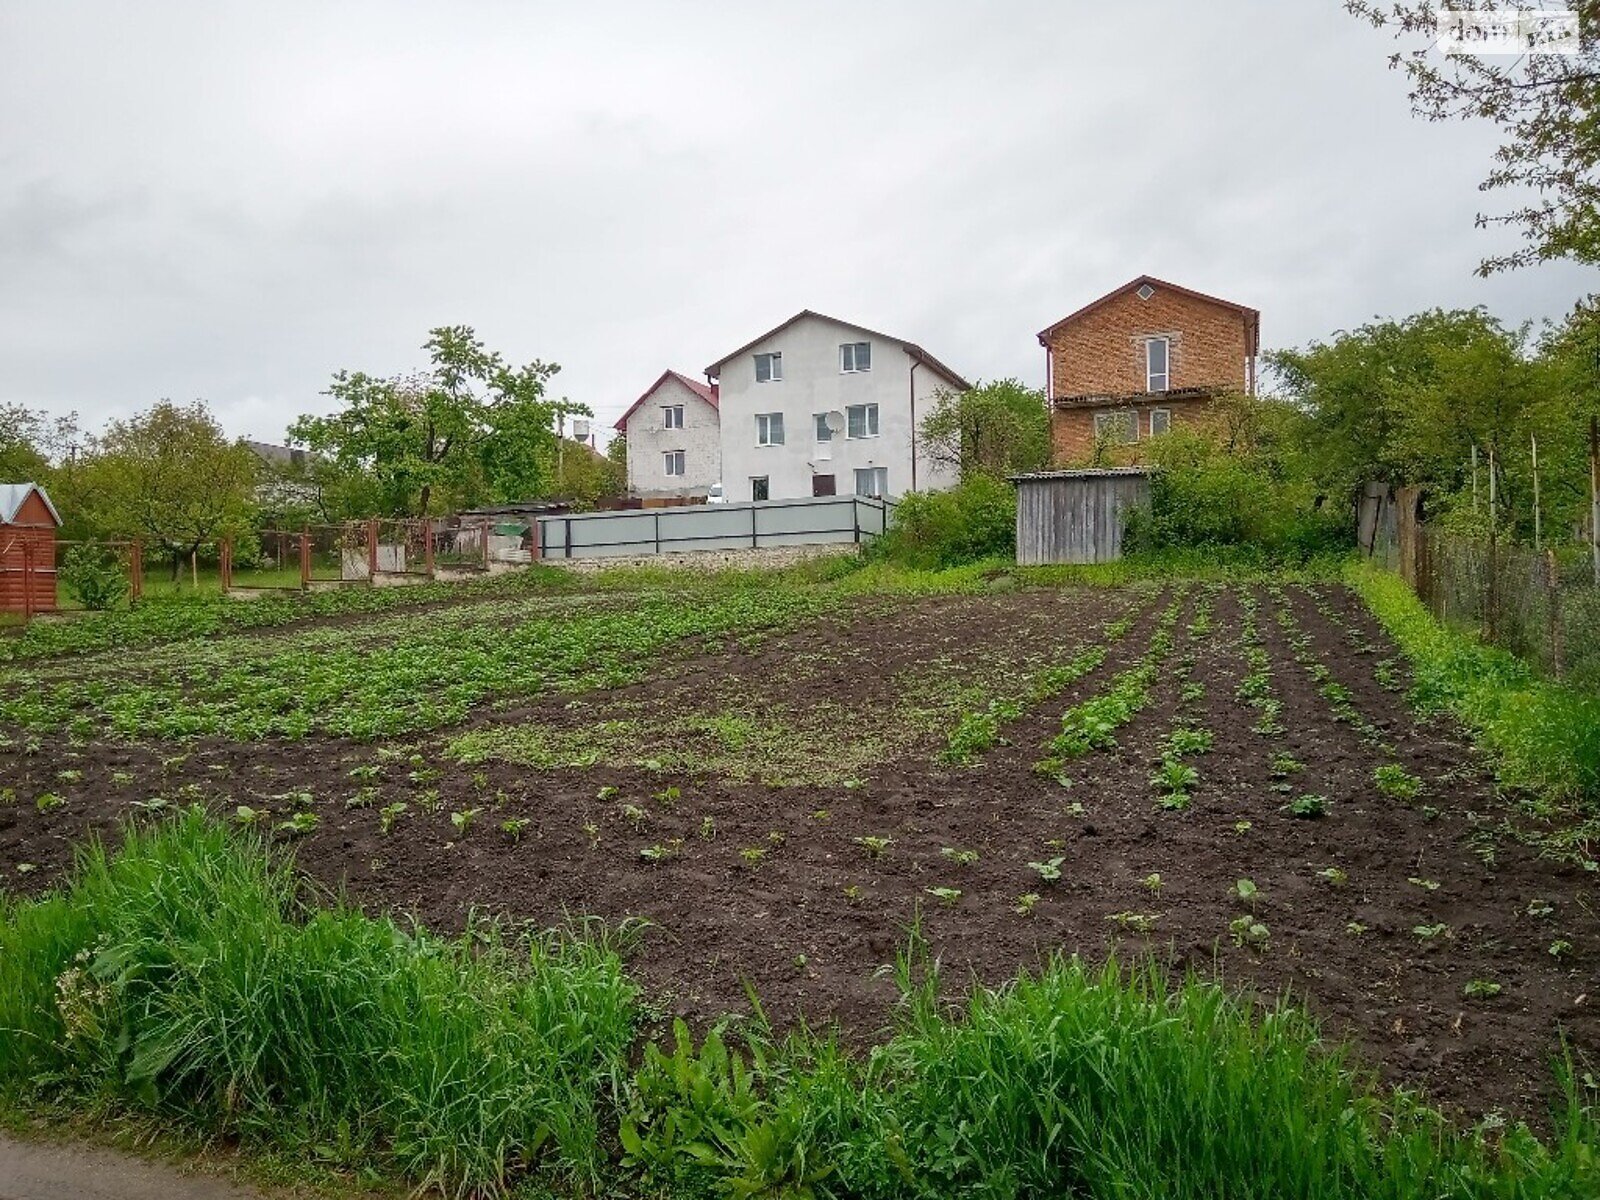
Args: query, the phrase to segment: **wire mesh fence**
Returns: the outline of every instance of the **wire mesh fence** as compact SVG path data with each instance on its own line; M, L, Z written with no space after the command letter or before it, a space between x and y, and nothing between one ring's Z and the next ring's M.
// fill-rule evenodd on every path
M1541 550L1442 533L1423 526L1418 537L1417 593L1442 622L1478 632L1485 641L1521 656L1546 675L1600 690L1600 594L1587 548L1575 546Z

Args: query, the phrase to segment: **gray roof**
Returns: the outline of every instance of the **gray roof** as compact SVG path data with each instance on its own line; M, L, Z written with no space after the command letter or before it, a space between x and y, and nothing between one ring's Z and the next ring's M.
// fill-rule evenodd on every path
M8 484L0 483L0 524L10 524L13 520L30 493L37 491L57 524L61 525L61 519L43 487L33 482L23 482Z
M1156 468L1145 466L1122 466L1113 467L1051 470L1034 472L1008 476L1010 482L1038 481L1057 479L1092 478L1130 476L1148 476L1154 473Z

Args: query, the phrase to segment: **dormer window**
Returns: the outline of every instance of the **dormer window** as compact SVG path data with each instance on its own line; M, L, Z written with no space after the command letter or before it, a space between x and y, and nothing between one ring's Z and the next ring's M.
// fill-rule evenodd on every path
M1168 390L1170 382L1169 363L1170 343L1167 337L1154 337L1146 340L1145 345L1146 354L1147 392L1164 392Z

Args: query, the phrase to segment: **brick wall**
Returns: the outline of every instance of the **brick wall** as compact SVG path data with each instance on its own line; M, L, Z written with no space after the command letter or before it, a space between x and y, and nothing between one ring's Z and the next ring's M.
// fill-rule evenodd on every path
M1170 337L1170 388L1213 387L1244 391L1247 385L1246 364L1248 345L1245 314L1158 286L1149 300L1141 300L1135 291L1127 291L1054 332L1048 340L1052 361L1052 396L1063 397L1090 394L1127 394L1146 390L1144 340L1155 335Z
M1073 407L1052 412L1053 461L1058 465L1084 465L1091 459L1095 443L1094 422L1095 413L1118 410L1132 410L1138 419L1139 443L1117 447L1111 454L1116 463L1139 462L1141 445L1150 437L1150 410L1165 409L1171 413L1171 427L1203 427L1208 419L1210 401L1203 399L1159 400L1094 407Z

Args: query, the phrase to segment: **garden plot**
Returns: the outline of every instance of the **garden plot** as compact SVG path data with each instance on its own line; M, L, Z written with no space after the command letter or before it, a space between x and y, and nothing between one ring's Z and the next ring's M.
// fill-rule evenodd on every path
M646 593L473 606L476 615L381 616L348 624L344 650L318 630L216 639L126 659L37 664L50 701L31 704L25 674L6 677L0 863L8 886L32 891L54 878L85 831L194 800L294 847L305 870L370 905L402 907L441 929L460 928L475 908L551 924L574 912L652 923L630 963L668 1011L702 1022L745 1007L748 982L776 1018L842 1022L854 1040L871 1039L896 997L879 972L917 921L957 986L966 972L999 983L1056 949L1098 957L1115 945L1271 995L1288 989L1389 1073L1470 1109L1539 1113L1562 1032L1578 1052L1600 1051L1596 871L1584 869L1585 847L1554 860L1499 832L1504 802L1456 731L1412 716L1395 650L1343 588L1190 586L1120 590L1022 589L961 596L858 596L819 586L679 595Z

